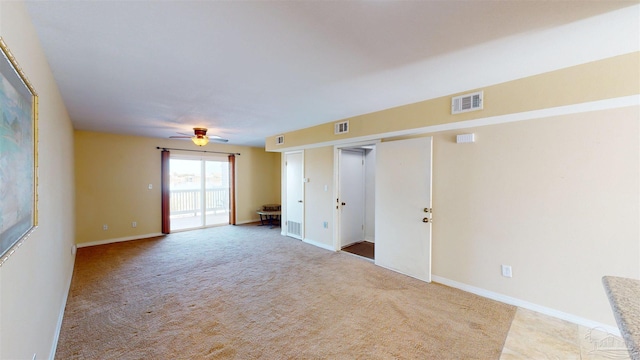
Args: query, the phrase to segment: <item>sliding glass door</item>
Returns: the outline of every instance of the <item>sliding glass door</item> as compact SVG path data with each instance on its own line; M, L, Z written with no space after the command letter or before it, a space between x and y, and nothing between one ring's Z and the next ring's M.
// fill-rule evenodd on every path
M172 155L170 161L170 217L171 231L182 230L229 224L229 194L230 188L228 158L175 156Z
M214 161L208 160L203 162L206 176L204 180L205 190L205 199L204 203L206 207L204 222L205 226L229 224L229 202L230 198L229 193L230 188L229 183L229 164L227 158L223 161Z

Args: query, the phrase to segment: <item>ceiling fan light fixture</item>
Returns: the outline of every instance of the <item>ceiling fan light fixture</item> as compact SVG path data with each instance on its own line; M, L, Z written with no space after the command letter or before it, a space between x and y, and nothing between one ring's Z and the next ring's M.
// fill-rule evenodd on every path
M184 133L179 133L178 132L179 136L171 136L168 138L175 139L191 139L194 144L201 147L207 145L211 141L219 142L224 143L228 142L228 140L216 135L212 135L211 137L207 136L207 128L201 128L197 127L193 128L194 132L194 136Z
M198 146L204 146L208 144L209 143L209 139L208 136L200 135L199 135L191 138L194 144Z

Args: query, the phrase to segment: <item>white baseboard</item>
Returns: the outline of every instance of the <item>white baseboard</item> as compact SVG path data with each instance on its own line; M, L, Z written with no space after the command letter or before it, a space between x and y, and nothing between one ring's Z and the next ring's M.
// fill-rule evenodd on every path
M64 313L68 299L68 297L72 280L75 264L75 254L74 259L72 267L67 280L65 289L66 289L62 302L55 330L53 341L50 352L49 357L50 360L54 360L56 352L62 325Z
M101 245L126 241L143 239L148 238L162 236L165 234L159 233L152 233L150 234L138 235L134 236L117 238L112 239L108 239L96 241L76 244L77 248Z
M508 296L487 290L451 280L438 276L432 274L432 281L438 283L478 295L487 298L526 309L563 320L590 328L601 328L613 335L620 337L620 332L618 328L613 326L607 325L571 314Z
M335 249L330 245L322 243L309 239L303 239L302 241L308 244L316 246L330 251L335 252Z

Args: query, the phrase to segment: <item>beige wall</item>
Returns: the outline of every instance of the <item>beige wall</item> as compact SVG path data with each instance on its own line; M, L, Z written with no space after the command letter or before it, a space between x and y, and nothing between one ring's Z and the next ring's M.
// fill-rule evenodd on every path
M329 143L347 139L398 131L408 131L419 128L524 112L638 94L640 71L640 53L637 52L606 59L490 86L480 89L470 89L464 93L480 90L484 91L484 110L453 115L450 113L451 97L459 94L438 98L345 119L350 121L350 129L348 134L334 135L333 123L328 123L287 133L285 133L285 145L275 145L275 135L266 139L266 147L268 151L283 151L289 148L305 148L310 144Z
M160 151L156 147L165 147L187 149L199 149L189 141L149 138L82 131L75 131L76 162L75 166L76 188L76 240L78 244L156 234L161 232L160 209ZM237 192L237 223L258 220L255 210L265 203L278 203L280 198L280 158L277 154L266 153L263 149L210 143L205 150L212 151L238 152L242 154L236 157ZM130 227L133 221L137 222L137 228ZM108 224L108 231L103 230L103 224ZM192 151L184 154L199 155ZM148 184L152 184L152 190L148 189ZM181 152L171 151L176 154Z
M433 184L434 223L433 228L432 273L437 276L605 324L616 325L600 281L606 275L640 278L640 154L639 107L617 109L552 117L520 122L420 135L434 137ZM305 149L305 174L310 180L306 188L306 223L305 238L333 248L332 232L320 227L325 218L333 229L333 198L331 190L333 167L333 146ZM456 144L455 135L474 132L477 140L474 144ZM509 280L500 275L500 264L512 265L514 277ZM329 184L329 193L323 190L324 183Z
M304 158L305 166L305 172L304 176L310 180L305 185L305 239L325 245L327 247L333 248L332 236L333 228L333 206L334 202L333 195L333 147L325 147L305 150ZM327 229L322 226L325 220L329 225ZM327 192L324 191L324 185L327 185Z
M639 107L628 108L569 115L464 130L476 134L477 142L472 144L456 144L455 135L462 132L446 132L434 134L433 206L434 210L433 241L433 274L442 277L610 325L615 324L601 281L601 276L610 275L640 278L639 189ZM514 278L508 279L500 275L500 264L512 265Z
M39 95L39 203L39 226L35 231L0 268L0 359L32 359L34 352L39 360L49 358L54 344L58 321L64 307L74 262L71 251L74 239L74 219L73 130L61 97L23 3L0 1L0 33Z
M449 96L354 118L346 140L374 134L383 141L392 141L401 137L385 137L384 133L423 128L432 125L503 115L512 115L582 103L580 110L564 111L516 122L412 135L434 137L433 186L433 275L591 321L614 326L614 320L601 283L601 276L608 275L640 278L640 112L637 97L632 102L636 105L615 105L615 99L603 109L592 101L626 98L622 103L629 104L627 96L640 94L639 55L634 53L494 86L485 91L485 109L455 117L449 115ZM330 218L330 227L334 227L332 193L324 193L319 186L312 186L314 175L326 183L333 170L333 146L321 146L335 141L331 123L284 134L289 148L305 148L305 176L310 178L305 196L319 206L306 206L306 237L320 244L333 245L332 233L317 228L325 218ZM455 134L474 132L478 140L472 144L455 144ZM500 264L512 265L514 278L501 277Z

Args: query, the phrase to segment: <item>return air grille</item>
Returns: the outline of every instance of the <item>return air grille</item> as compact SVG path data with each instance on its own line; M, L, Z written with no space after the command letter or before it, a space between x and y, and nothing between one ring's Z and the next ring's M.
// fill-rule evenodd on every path
M455 114L483 109L483 91L455 97L452 98L451 107L451 113Z
M289 235L301 236L301 223L292 221L287 221L287 231Z

